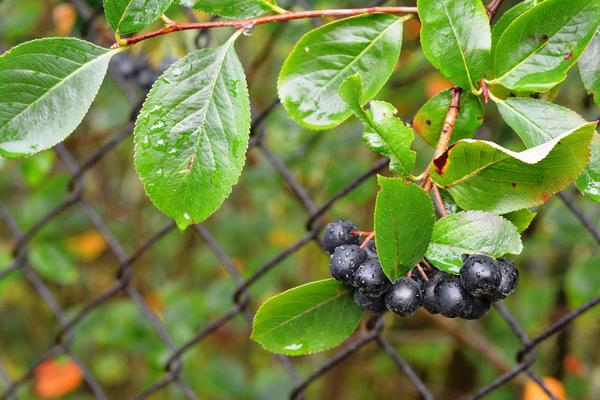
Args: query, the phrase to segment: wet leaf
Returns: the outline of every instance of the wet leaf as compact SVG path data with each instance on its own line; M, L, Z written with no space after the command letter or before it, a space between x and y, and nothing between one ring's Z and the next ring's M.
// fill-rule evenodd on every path
M359 324L362 318L363 312L355 303L353 297L353 288L347 287L333 279L327 279L310 283L291 289L269 299L260 307L255 317L251 338L262 345L266 350L276 353L291 355L297 355L308 354L327 350L341 343L352 334Z
M156 20L164 13L174 0L104 0L104 10L106 17L114 31L120 34L129 34L137 32Z
M596 32L592 41L581 57L578 63L579 68L582 80L587 92L593 95L595 100L596 104L600 105L600 62L597 60L600 60L600 29L596 31Z
M109 61L114 52L75 38L47 38L24 43L11 49L0 57L0 133L0 155L8 158L27 156L52 147L66 138L78 126L88 110L100 87L105 75Z
M449 215L440 219L436 222L426 256L436 267L449 273L458 274L463 263L461 258L461 254L482 254L497 257L507 254L520 254L523 248L517 228L509 221L495 214L478 211L468 211Z
M158 80L150 92L137 120L135 131L135 164L149 198L164 213L175 220L180 229L184 229L191 224L201 222L217 210L228 196L239 177L245 161L250 125L249 99L244 72L233 47L234 37L215 49L201 49L174 63Z
M389 279L393 281L406 274L424 255L431 238L435 217L433 206L431 199L423 189L412 183L406 183L401 179L389 178L378 176L380 190L377 196L375 211L375 237L377 250L382 267Z
M177 0L180 4L203 11L210 14L231 18L250 18L259 16L271 11L281 11L275 1L267 0Z
M387 14L370 14L341 20L325 25L310 32L300 39L286 60L279 76L278 85L279 96L290 117L305 128L321 130L333 128L348 118L351 114L338 92L340 85L351 75L358 73L363 77L365 92L359 103L363 105L377 94L391 75L399 56L402 42L402 19Z

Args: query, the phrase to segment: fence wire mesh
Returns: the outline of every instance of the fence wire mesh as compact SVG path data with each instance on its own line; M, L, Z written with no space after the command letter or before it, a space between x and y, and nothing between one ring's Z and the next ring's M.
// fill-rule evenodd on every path
M162 377L148 387L136 388L135 400L149 398L169 387L175 387L182 398L193 399L199 398L182 376L185 355L237 317L242 317L251 326L255 306L249 289L304 247L313 241L320 245L318 240L325 216L339 201L365 182L387 167L389 159L380 159L370 168L350 181L323 204L316 204L294 174L266 143L265 119L280 106L276 101L254 116L251 132L250 153L260 153L282 179L286 190L304 210L306 217L305 234L282 252L267 260L250 276L242 276L232 259L204 224L193 225L193 231L200 241L212 251L236 286L229 310L214 320L205 322L202 328L181 345L177 345L158 315L132 281L136 274L144 273L135 269L136 262L161 239L176 229L174 222L168 222L129 253L111 231L106 220L97 212L94 204L86 196L86 178L101 161L132 135L133 122L143 99L128 93L129 100L135 111L128 126L118 132L86 159L78 160L64 144L56 146L55 151L71 177L66 196L57 206L47 211L32 227L23 232L0 197L0 220L14 242L13 258L10 264L0 270L0 283L14 274L22 274L38 297L51 311L59 328L52 345L20 376L10 376L2 362L2 337L0 337L0 399L17 399L19 388L30 383L34 376L35 369L45 361L58 356L67 356L81 369L87 389L97 399L108 399L102 386L86 365L86 360L81 359L71 350L76 329L91 313L115 299L125 296L136 306L168 352ZM42 277L30 264L28 245L43 228L74 208L79 208L107 243L115 259L117 267L113 282L98 295L79 307L76 314L66 313ZM292 400L304 398L307 389L364 347L371 344L388 356L423 399L434 399L432 391L386 338L383 317L373 317L364 323L359 332L317 368L306 376L301 376L291 358L275 354L274 359L286 372L294 387L289 396ZM505 367L506 372L469 395L468 399L479 399L497 390L523 374L534 381L552 399L558 398L534 371L537 347L568 327L575 320L600 303L599 295L582 306L565 314L540 331L535 337L528 337L517 320L504 304L497 304L494 309L504 320L521 344L513 365ZM85 28L82 35L92 39L99 35L95 20L102 17L102 9L91 9L81 0L72 0ZM575 204L568 193L558 195L600 245L600 232ZM200 47L210 44L210 32L199 31L195 43ZM109 73L118 82L124 82L125 78L117 69L111 68ZM269 42L262 51L268 52L274 43ZM309 7L305 2L298 2L298 6Z

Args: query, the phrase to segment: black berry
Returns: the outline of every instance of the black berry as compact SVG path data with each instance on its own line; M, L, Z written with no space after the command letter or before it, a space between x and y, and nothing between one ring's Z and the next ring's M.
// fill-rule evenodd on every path
M358 267L354 275L353 280L354 286L358 288L366 295L372 297L376 297L380 296L390 288L390 282L384 273L378 260L373 258L368 258L365 262Z
M352 279L355 272L359 265L367 259L367 253L357 245L341 245L336 248L330 259L330 271L332 276L336 279L348 285L352 285Z
M341 245L352 244L360 244L360 236L352 233L353 231L357 231L357 227L349 221L342 220L338 220L327 225L325 229L322 241L322 244L326 251L331 254L334 252L335 248Z
M385 294L385 305L387 309L401 316L406 317L415 313L422 303L422 286L417 282L408 278L399 278Z
M460 280L464 288L472 295L476 297L486 297L491 298L497 295L500 284L502 279L501 274L494 258L483 255L475 255L468 258L464 263L460 273Z
M354 293L354 300L361 308L374 314L381 314L386 310L384 302L384 296L374 297L370 297L363 294L360 290L356 289Z
M488 313L491 307L491 301L485 298L481 298L473 297L472 302L472 306L471 311L466 315L462 318L471 320L480 319Z
M367 245L364 249L367 254L367 257L370 258L378 258L375 242L374 240L370 240L367 244Z
M434 290L437 308L442 315L451 318L468 316L471 311L473 303L473 298L465 289L458 278L452 276L443 280L437 284Z
M439 282L445 279L449 276L447 273L438 270L429 276L429 282L424 283L422 293L422 300L423 306L429 313L434 314L440 313L436 303L435 288Z
M492 301L499 301L505 299L509 295L515 290L519 280L519 273L517 269L512 260L505 258L499 258L496 260L501 276L501 281L496 295L491 298Z

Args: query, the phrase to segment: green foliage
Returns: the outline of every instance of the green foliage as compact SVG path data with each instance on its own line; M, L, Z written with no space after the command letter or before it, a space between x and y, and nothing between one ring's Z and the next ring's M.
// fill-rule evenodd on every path
M358 73L348 78L341 86L339 93L342 98L347 103L350 110L358 117L365 127L363 138L369 148L373 151L390 158L390 170L404 177L410 176L416 160L416 153L410 149L414 138L413 129L395 116L397 111L391 104L380 101L373 101L369 103L369 109L365 110L360 104L360 100L364 95L362 77Z
M333 128L348 118L351 114L338 92L340 86L349 76L359 73L364 80L364 93L360 101L361 105L369 101L378 93L390 76L398 59L402 42L402 19L390 15L374 14L355 17L333 22L309 32L298 41L284 63L279 76L278 85L279 96L290 117L305 128L321 130Z
M596 103L600 105L600 62L597 61L600 59L600 29L596 31L596 32L590 44L579 60L578 65L583 83L587 91L594 96Z
M598 274L598 267L600 264L600 255L597 254L588 258L584 261L571 266L568 271L566 277L565 286L568 300L570 305L575 308L581 306L595 296L600 292L600 274Z
M333 279L327 279L306 284L286 291L266 301L259 309L255 317L251 338L270 351L290 355L303 355L326 350L339 344L352 334L360 322L363 312L353 301L353 288L346 287Z
M600 22L600 0L546 0L525 12L511 23L501 35L494 52L494 83L498 83L510 89L521 91L546 91L564 80L568 71L581 55L592 38Z
M273 0L177 0L180 4L200 10L211 14L229 18L247 18L256 17L270 11L282 11Z
M495 48L502 35L513 21L522 14L534 5L535 1L533 0L525 0L520 2L502 14L498 20L493 24L491 33L492 37L492 46L491 53L494 54L495 52Z
M7 157L24 157L52 147L66 138L81 122L97 93L104 78L112 52L81 40L72 38L48 38L28 42L15 47L0 57L0 91L2 95L0 99L0 155Z
M458 274L463 263L461 259L461 254L483 254L498 257L508 253L513 254L520 254L523 248L517 228L509 221L495 214L478 211L468 211L449 215L438 220L435 224L429 246L425 256L437 267L449 273Z
M421 34L421 43L425 54L431 63L453 82L462 88L475 90L478 86L478 82L484 75L489 66L490 60L491 34L487 14L481 0L418 0L417 4L420 18L422 23Z
M580 177L576 180L577 187L585 196L595 201L600 203L600 143L592 143L591 148L591 158L588 166Z
M378 176L380 190L377 196L374 219L375 237L378 254L383 270L389 279L393 281L404 275L414 267L415 263L421 260L430 241L435 220L435 216L432 201L425 191L414 184L405 182L400 179L388 178Z
M447 89L430 98L418 111L413 120L413 126L420 136L428 143L433 146L437 144L442 130L444 121L450 105L452 96L450 90L451 89ZM470 93L461 94L460 103L460 112L456 122L450 144L462 139L472 137L477 129L482 125L484 118L484 110L480 99Z
M171 4L175 0L104 0L104 8L106 17L114 31L120 34L129 34L137 32L141 30L161 16Z
M520 209L522 210L517 210L503 215L503 217L509 221L516 226L519 232L525 231L530 225L535 217L536 217L537 213L532 211L528 209Z
M235 36L215 49L202 49L190 54L170 67L159 79L150 92L138 118L135 130L135 165L149 197L161 211L176 221L180 229L204 220L219 208L240 176L245 161L250 125L249 99L244 72L234 49Z

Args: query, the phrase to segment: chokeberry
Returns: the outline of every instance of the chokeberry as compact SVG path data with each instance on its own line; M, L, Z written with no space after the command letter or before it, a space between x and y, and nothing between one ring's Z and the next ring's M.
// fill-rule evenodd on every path
M385 305L387 309L401 316L406 317L415 313L422 303L422 289L421 284L409 278L404 277L397 280L385 294Z
M512 260L505 258L499 258L496 260L501 276L501 282L498 289L497 294L490 299L493 301L499 301L505 299L509 295L515 290L519 280L519 273L517 269Z
M434 290L436 299L436 305L439 313L446 317L453 318L466 316L470 314L473 303L473 297L465 289L458 278L452 276L442 280L436 286Z
M368 258L378 258L375 242L374 240L370 240L364 249L367 254Z
M422 296L423 298L422 300L423 306L429 313L434 314L440 313L436 303L435 288L437 284L448 277L448 274L442 271L438 270L429 275L429 281L423 284Z
M483 255L475 255L468 258L464 263L460 271L460 280L464 288L472 295L476 297L485 297L492 298L497 294L499 286L501 282L501 274L494 258Z
M388 290L390 286L390 282L384 273L378 260L373 258L369 258L357 268L353 278L353 285L361 290L366 295L372 297L376 297L380 296Z
M341 245L336 248L330 259L330 271L332 276L336 279L348 285L352 285L352 279L355 272L359 265L367 259L367 253L357 245Z
M331 254L333 253L336 247L346 244L360 244L360 236L352 233L357 230L357 227L349 221L343 220L339 220L329 224L326 226L322 240L322 244L326 251Z
M462 318L471 320L480 319L488 313L491 307L491 301L485 298L479 297L472 297L472 306L471 311L466 315Z
M357 288L354 293L354 300L361 308L374 314L379 314L383 313L386 309L384 302L384 296L374 297L370 297L365 295Z

